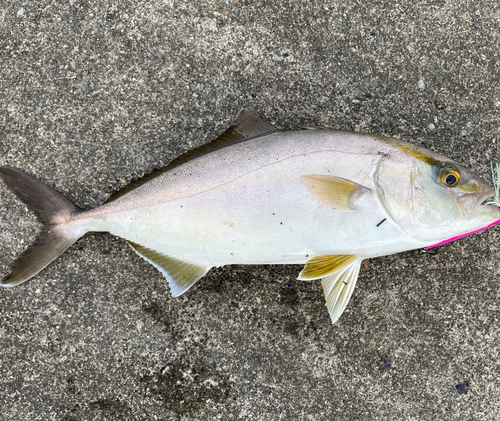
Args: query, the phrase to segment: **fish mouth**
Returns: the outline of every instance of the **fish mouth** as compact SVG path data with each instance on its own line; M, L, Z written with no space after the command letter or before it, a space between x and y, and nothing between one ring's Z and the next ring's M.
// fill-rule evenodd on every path
M492 189L491 190L486 192L482 194L478 194L478 196L476 200L476 204L474 207L475 210L480 210L478 209L484 210L484 209L489 207L493 207L492 210L496 208L497 211L500 207L500 201L496 200L495 199L495 191L496 190Z
M491 188L484 189L484 187L481 192L466 194L458 198L458 202L465 216L475 216L493 213L500 213L500 203L494 202L495 190Z

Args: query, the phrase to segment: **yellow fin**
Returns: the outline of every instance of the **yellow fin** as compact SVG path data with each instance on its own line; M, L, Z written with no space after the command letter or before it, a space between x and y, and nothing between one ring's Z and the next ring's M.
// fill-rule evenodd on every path
M171 291L173 297L177 297L181 295L185 292L201 278L207 273L210 268L190 263L164 255L155 251L129 241L128 242L134 250L144 259L161 271L168 281Z
M351 297L355 287L359 273L360 267L362 261L363 260L355 255L356 259L343 269L328 276L322 279L322 285L324 292L326 301L326 305L333 324L338 320L344 311Z
M307 262L304 268L300 273L298 277L299 280L310 280L323 278L337 272L341 271L360 257L354 255L329 255L327 256L317 256Z
M356 201L361 196L371 191L371 190L359 184L349 180L338 177L326 175L304 175L299 178L304 187L318 200L322 203L344 211L350 211L354 210Z

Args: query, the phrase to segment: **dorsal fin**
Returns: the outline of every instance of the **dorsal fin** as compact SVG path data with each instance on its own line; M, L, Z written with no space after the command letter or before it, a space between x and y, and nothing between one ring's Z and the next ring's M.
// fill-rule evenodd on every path
M294 128L292 129L294 130L331 130L330 128L323 126L298 126Z
M275 127L260 118L246 109L242 109L239 113L237 118L235 124L210 143L203 145L185 153L175 159L166 166L162 168L157 169L137 180L133 181L110 197L105 203L113 201L162 174L193 159L223 148L246 140L252 138L278 131Z

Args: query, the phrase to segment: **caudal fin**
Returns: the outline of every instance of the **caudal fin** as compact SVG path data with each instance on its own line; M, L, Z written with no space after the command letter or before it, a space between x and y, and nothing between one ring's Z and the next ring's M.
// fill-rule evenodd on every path
M57 228L58 224L62 223L66 218L81 210L54 190L30 175L19 169L7 167L0 167L0 176L7 185L30 209L36 213L44 225L43 231L37 240L19 257L12 264L11 272L0 281L0 286L11 287L23 283L37 274L61 254L78 239Z

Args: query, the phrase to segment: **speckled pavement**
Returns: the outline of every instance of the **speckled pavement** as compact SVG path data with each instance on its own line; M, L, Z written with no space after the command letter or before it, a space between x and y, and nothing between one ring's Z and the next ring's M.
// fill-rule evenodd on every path
M436 253L417 251L371 260L364 265L353 297L340 321L333 327L325 307L320 282L297 282L298 266L232 266L214 270L183 297L172 300L166 280L121 240L106 234L88 234L28 284L0 292L0 421L158 420L498 420L500 416L499 329L500 263L498 228L439 248ZM190 149L208 142L228 127L243 106L281 128L314 125L383 134L428 147L465 164L488 180L490 161L499 161L500 122L500 3L469 0L378 0L256 1L244 0L34 1L0 0L0 164L20 167L52 186L82 208L98 207L114 191ZM2 183L0 187L0 273L5 274L14 258L36 237L40 224ZM469 392L459 395L454 386L467 381Z

